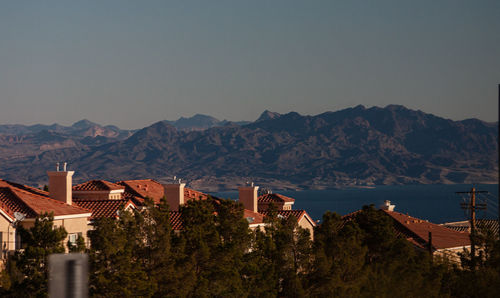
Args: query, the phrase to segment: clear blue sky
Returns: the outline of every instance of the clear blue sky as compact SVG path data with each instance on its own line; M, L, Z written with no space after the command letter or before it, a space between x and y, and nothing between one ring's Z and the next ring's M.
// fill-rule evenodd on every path
M201 113L228 120L255 120L265 108L282 113L294 111L304 114L315 114L362 104L369 107L399 104L456 120L474 117L489 121L497 121L497 85L500 81L500 1L441 0L349 1L233 1L12 1L0 1L0 123L59 123L67 125L84 118L103 124L113 124L125 128L139 128L164 119L174 120L180 117Z

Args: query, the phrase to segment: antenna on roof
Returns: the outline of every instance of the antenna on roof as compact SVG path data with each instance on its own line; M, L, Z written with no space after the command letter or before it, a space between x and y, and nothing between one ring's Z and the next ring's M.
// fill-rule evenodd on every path
M59 166L60 164L58 161L56 164L56 171L59 172L60 170Z
M63 171L66 172L67 170L67 162L64 162L63 167Z
M14 212L14 216L16 220L17 221L21 221L25 219L26 215L22 214L24 213L19 212L15 211L17 212Z

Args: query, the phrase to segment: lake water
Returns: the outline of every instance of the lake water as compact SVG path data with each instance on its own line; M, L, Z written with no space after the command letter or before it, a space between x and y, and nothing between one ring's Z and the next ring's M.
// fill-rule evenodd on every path
M390 200L392 204L396 205L395 210L402 213L407 213L411 216L428 220L435 223L440 223L463 220L467 219L465 211L460 208L460 203L470 196L455 193L461 191L470 191L472 185L415 185L393 186L379 186L372 188L355 188L335 190L276 191L279 193L294 198L295 202L293 209L305 209L312 218L316 220L320 219L327 210L343 215L361 209L363 205L373 204L377 207L382 205L385 200ZM477 194L477 200L481 203L487 203L487 210L478 212L478 218L497 218L498 210L498 185L476 185L476 190L484 190L490 192L486 194ZM237 199L238 192L215 192L213 195L223 198Z

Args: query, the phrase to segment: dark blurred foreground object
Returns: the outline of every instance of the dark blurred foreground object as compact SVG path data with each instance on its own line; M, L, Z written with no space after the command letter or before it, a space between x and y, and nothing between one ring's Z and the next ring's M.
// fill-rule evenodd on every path
M69 254L51 254L49 257L49 297L54 298L64 297L71 298L84 298L88 297L88 255L79 253L71 253Z

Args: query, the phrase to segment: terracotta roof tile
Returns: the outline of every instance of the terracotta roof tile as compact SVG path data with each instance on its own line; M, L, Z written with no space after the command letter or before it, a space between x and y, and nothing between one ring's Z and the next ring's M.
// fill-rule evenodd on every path
M498 220L494 219L477 219L476 222L477 227L479 230L484 229L488 229L497 234L499 229L499 225ZM455 222L440 224L443 226L450 229L461 232L470 232L470 221L463 221L459 222Z
M260 213L254 212L250 210L246 209L244 209L244 218L248 220L249 225L257 224L261 224L264 223L264 215Z
M209 195L189 188L184 187L184 193L185 201L192 200L206 200L209 196Z
M441 249L461 247L470 245L469 234L455 231L439 225L420 219L409 216L398 212L383 210L383 211L398 223L395 227L400 233L407 236L407 238L411 238L414 242L427 245L429 232L432 232L432 244L435 249Z
M92 215L90 219L103 218L116 218L118 215L117 211L119 211L123 206L127 206L131 203L135 208L135 205L129 200L92 200L94 199L84 200L78 199L74 201L74 204L92 211Z
M429 232L432 232L432 242L434 249L441 249L468 246L470 245L469 233L458 232L433 223L394 211L380 210L392 218L394 223L393 225L396 236L403 238L420 248L426 249L428 245L428 240ZM342 217L344 223L355 219L363 210L358 210Z
M2 180L0 180L0 187L2 194L0 200L0 207L5 207L4 211L12 217L15 211L24 213L29 218L34 217L44 212L52 212L56 216L82 214L89 213L89 210L74 206L49 198L46 192L36 190L30 187L17 184Z
M14 220L14 212L20 212L31 218L36 217L36 213L26 205L23 201L18 198L12 190L8 187L0 187L0 208Z
M135 197L139 200L145 201L143 200L148 197L154 200L154 202L158 204L164 195L164 188L162 184L154 180L150 179L145 179L143 180L129 180L117 182L117 184L121 185L125 187L125 196L131 197Z
M125 191L124 196L138 202L143 203L145 198L148 197L152 199L157 204L159 204L162 197L164 197L164 186L160 183L154 180L150 179L146 179L144 180L129 180L117 182L117 184L121 185L125 187ZM186 201L194 199L197 200L199 199L206 200L209 195L186 187L184 189L185 202Z
M261 203L269 203L273 202L278 203L295 202L295 199L289 197L283 196L285 195L278 194L272 193L274 194L264 194L258 197L258 202Z
M73 190L76 191L108 191L125 189L125 187L124 186L113 183L103 180L92 180L87 182L73 186Z

